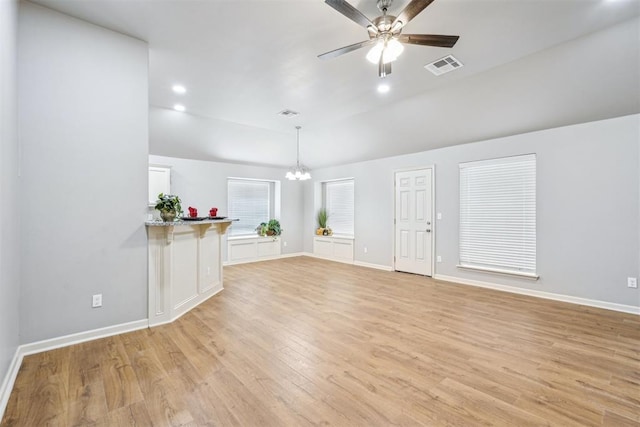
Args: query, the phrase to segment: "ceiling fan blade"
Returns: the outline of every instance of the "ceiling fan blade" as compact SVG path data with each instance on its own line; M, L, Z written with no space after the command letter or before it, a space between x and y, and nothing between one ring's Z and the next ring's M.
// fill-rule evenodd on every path
M396 23L401 22L403 27L411 20L435 0L412 0L398 16L394 21L391 26L394 27Z
M368 40L350 45L333 50L322 54L318 55L318 58L323 59L327 59L336 57L350 52L366 46L375 43L377 39Z
M360 25L366 28L366 27L371 26L375 27L371 21L364 15L354 7L348 3L344 0L325 0L324 2L346 17L350 19Z
M402 34L396 38L397 40L403 43L430 46L451 48L455 45L459 38L459 36L441 35L417 34Z

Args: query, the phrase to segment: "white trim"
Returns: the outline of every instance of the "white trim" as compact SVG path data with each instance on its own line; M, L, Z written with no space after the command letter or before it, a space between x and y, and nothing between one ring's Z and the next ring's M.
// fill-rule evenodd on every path
M223 262L223 266L229 266L257 262L273 260L301 256L311 256L313 255L302 252L296 252L298 253L293 253L277 255L275 256L256 259L242 260L232 262L228 261Z
M148 318L135 321L96 329L44 340L21 345L17 348L7 373L2 383L0 390L0 420L3 417L7 404L24 357L25 356L72 345L97 339L148 328Z
M595 300L535 290L491 283L461 278L445 275L436 274L433 278L438 280L496 290L500 291L529 296L581 305L627 313L640 315L640 306L634 306L615 303L605 301Z
M13 359L12 359L8 370L0 387L0 421L3 417L16 379L23 360L23 356L20 352L20 347L17 347Z
M376 264L359 261L355 261L354 260L353 265L358 266L370 268L379 270L388 271L393 271L393 269L391 266Z
M182 303L179 307L174 309L177 314L171 318L166 320L162 320L154 323L148 322L148 327L153 328L161 325L168 324L173 322L192 310L212 297L218 294L224 290L221 284L217 289L213 287L204 292L212 291L210 290L215 289L212 293L208 295L203 299L199 301L194 305L188 304L190 302L201 297L206 294L195 295Z
M500 269L496 268L490 268L475 266L465 265L459 264L455 266L458 268L477 271L489 273L495 273L503 275L515 276L522 277L535 280L539 280L539 275L532 273L527 273L509 270Z
M282 256L280 255L274 255L276 256L272 256L257 258L249 258L241 260L233 261L227 261L223 262L223 266L231 266L235 265L251 263L258 262L274 260L282 258Z
M338 258L334 258L324 257L311 253L312 254L305 254L305 255L313 258L320 259L328 261L337 262L350 265L354 265L354 261L344 260L342 260Z
M351 262L337 259L321 257L312 253L306 252L298 252L294 253L284 254L277 256L255 260L245 261L240 261L229 263L228 261L223 263L224 266L230 266L234 265L258 262L302 256L303 256L330 261L340 262L340 263L359 266L375 269L387 271L393 271L392 267L384 265L363 262L359 261L355 261Z
M353 235L340 234L322 235L315 234L314 233L313 238L321 238L334 239L351 240L355 240L355 236Z
M101 328L77 333L21 345L19 348L23 356L29 355L68 346L101 338L107 337L137 330L148 328L148 318L135 321Z

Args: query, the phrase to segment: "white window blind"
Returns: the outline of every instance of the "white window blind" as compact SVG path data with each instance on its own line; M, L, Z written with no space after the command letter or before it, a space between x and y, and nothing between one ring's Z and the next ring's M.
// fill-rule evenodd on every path
M460 164L460 267L466 267L536 277L536 154L465 163Z
M267 181L235 179L228 179L228 217L239 220L232 223L229 234L234 236L256 234L256 229L260 223L269 221L270 215L270 191L271 183Z
M349 235L354 236L354 179L347 179L345 180L332 181L324 183L325 189L325 205L328 215L327 223L332 230L334 234Z

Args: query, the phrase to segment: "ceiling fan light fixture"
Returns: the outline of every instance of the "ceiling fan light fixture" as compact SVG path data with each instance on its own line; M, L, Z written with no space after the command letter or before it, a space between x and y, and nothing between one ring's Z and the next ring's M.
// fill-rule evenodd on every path
M397 39L393 38L388 41L386 46L383 52L383 63L387 63L395 61L404 50L404 47Z
M366 56L366 59L370 62L374 64L378 64L379 63L380 55L382 54L384 47L384 42L380 40L370 49Z
M366 56L367 60L372 63L378 64L380 60L380 56L382 55L382 62L385 64L395 61L404 50L404 46L395 38L392 38L385 42L386 41L381 40L372 47Z

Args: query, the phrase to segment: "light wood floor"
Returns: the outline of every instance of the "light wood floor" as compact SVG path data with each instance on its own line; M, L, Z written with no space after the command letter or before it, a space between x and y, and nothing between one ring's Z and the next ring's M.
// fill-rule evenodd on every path
M365 426L422 425L442 426L504 425L615 426L640 425L640 317L431 280L423 277L379 271L301 257L224 268L225 290L172 324L107 338L26 357L20 371L1 426L88 425L112 426L137 425L300 426L310 425Z

